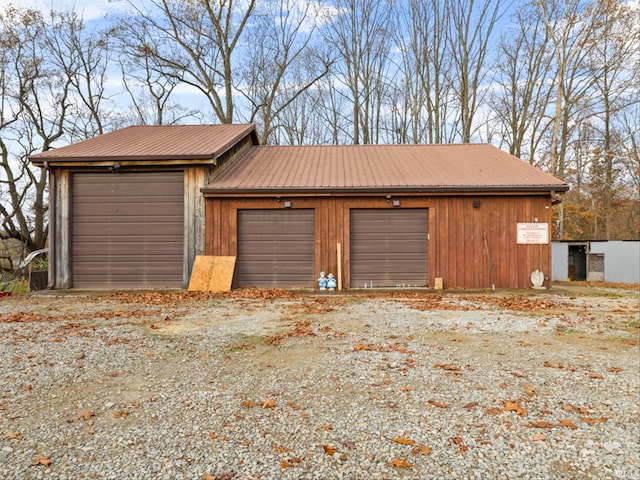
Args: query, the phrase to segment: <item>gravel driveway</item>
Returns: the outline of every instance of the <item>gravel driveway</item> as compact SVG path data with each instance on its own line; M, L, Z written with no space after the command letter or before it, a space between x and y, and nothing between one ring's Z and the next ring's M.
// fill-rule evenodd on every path
M358 293L327 295L248 289L222 295L192 294L185 292L28 295L0 298L0 479L391 479L640 478L640 409L639 298L637 290L600 290L578 295L563 289L549 292L415 293Z

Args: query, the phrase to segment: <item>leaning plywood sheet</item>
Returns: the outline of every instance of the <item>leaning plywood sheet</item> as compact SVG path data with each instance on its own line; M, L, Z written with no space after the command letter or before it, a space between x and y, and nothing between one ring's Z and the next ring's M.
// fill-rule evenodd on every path
M230 291L235 265L236 257L232 256L197 256L195 260L188 288L189 291L211 291L215 292Z

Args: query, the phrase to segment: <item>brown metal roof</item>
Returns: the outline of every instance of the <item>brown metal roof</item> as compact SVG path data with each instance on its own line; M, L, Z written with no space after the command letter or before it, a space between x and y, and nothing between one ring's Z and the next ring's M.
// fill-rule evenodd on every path
M185 160L212 160L248 135L252 135L254 143L258 143L254 124L233 125L225 124L223 125L182 125L160 126L132 126L101 135L75 144L49 150L31 157L31 161L36 164L41 164L45 161L50 163L69 162L140 161Z
M201 189L205 194L314 192L347 191L438 191L565 191L569 188L564 182L493 146L485 144L465 144L461 145L367 145L343 146L254 146L243 156L222 170L211 184Z

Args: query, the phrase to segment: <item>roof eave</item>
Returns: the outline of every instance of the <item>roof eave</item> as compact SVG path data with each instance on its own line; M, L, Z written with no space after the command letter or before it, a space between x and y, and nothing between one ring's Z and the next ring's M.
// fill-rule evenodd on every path
M132 165L150 165L167 162L187 164L194 163L207 163L211 164L215 163L216 157L209 154L204 155L168 155L146 156L114 156L92 157L53 157L49 158L45 157L32 157L31 162L37 166L43 166L47 163L53 166L71 166L83 163L99 166L100 164L117 162L126 163Z
M554 185L540 185L524 186L512 185L502 186L498 185L488 186L434 186L412 187L385 186L375 187L316 187L244 188L219 188L207 186L200 189L205 196L228 196L261 194L268 195L319 195L342 194L426 194L453 193L515 193L548 194L563 193L569 190L569 186L565 184L558 184Z

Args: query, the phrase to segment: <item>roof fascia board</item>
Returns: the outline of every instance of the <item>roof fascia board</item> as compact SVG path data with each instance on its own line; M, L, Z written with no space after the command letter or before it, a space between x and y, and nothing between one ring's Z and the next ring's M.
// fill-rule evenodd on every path
M178 165L184 166L187 165L215 165L215 160L210 157L203 159L190 157L184 159L172 157L165 159L153 157L153 160L135 160L130 157L123 158L121 157L114 157L110 159L103 158L99 161L89 161L85 158L71 161L67 159L62 160L42 159L37 161L33 160L33 164L40 167L80 167L87 168L96 167L96 168L112 166L114 162L118 162L123 167L171 166Z
M387 194L400 194L407 195L426 194L463 195L474 195L480 193L484 194L497 195L511 194L516 195L542 195L568 191L568 185L538 186L499 186L458 187L454 186L442 187L425 187L403 188L386 187L372 188L330 188L318 189L298 188L238 189L219 189L208 187L200 188L205 197L218 197L259 196L269 195L280 196L329 196L352 195L365 196Z

